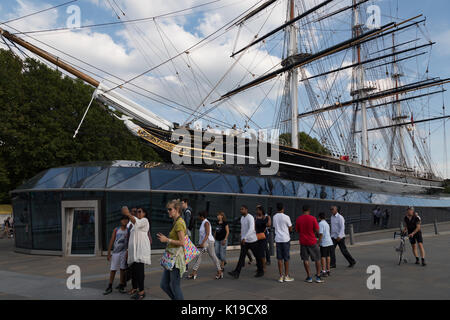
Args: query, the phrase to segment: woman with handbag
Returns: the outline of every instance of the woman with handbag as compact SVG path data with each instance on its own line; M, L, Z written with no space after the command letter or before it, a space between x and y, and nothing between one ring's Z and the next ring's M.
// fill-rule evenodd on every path
M264 270L265 272L266 266L265 250L267 246L267 242L266 231L269 226L270 228L270 222L269 218L265 214L264 209L261 205L257 205L256 210L255 228L257 239L258 239L257 244L257 249L262 260Z
M172 200L167 203L167 209L169 216L173 221L173 225L168 237L167 237L160 233L157 234L158 239L163 243L167 243L166 249L161 260L164 270L160 285L161 289L173 300L184 300L180 285L180 281L182 276L186 270L185 255L184 250L186 230L186 224L181 215L181 200Z
M150 265L151 263L151 248L148 236L149 226L145 211L139 210L134 217L125 205L122 209L122 214L128 217L133 226L130 232L128 242L128 251L127 264L130 266L132 274L132 290L129 292L132 294L131 298L137 300L141 300L145 298L144 284L145 274L145 264Z
M207 211L203 211L199 213L199 218L201 222L199 233L199 245L197 246L200 250L201 254L197 255L192 262L194 263L193 272L189 275L188 279L197 279L197 272L200 266L203 254L207 253L215 265L216 265L217 273L215 278L218 280L223 278L223 272L218 258L215 253L215 240L212 234L212 228L210 222L206 219L207 215Z

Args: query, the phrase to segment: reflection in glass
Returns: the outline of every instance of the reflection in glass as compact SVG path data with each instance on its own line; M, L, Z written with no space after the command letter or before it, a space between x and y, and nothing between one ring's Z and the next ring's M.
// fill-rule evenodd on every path
M95 254L95 209L75 209L74 212L73 222L71 254Z

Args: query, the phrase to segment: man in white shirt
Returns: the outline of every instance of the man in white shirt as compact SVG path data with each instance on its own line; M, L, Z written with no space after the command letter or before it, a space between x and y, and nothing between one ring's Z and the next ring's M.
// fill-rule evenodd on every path
M325 218L325 213L321 212L318 216L319 220L319 241L321 257L321 261L322 269L321 276L326 277L330 276L331 252L334 248L333 242L330 233L330 227Z
M241 216L241 248L239 260L237 265L234 271L228 273L236 279L239 278L240 272L242 268L245 264L245 258L249 250L251 250L256 259L257 267L257 272L255 277L262 277L264 274L262 258L258 249L257 238L255 228L255 223L254 219L252 215L248 213L248 208L246 205L242 205L240 209Z
M277 211L273 218L273 224L275 231L275 238L277 254L278 266L280 277L278 281L279 283L293 281L294 279L289 276L290 242L290 232L292 232L292 225L290 217L284 213L284 207L282 203L276 203ZM283 260L284 262L284 274L283 271Z
M356 262L350 254L347 249L345 243L345 220L343 216L339 214L337 206L331 206L330 210L332 214L331 219L331 236L333 243L333 248L331 251L331 268L336 268L336 264L335 251L336 246L339 246L341 252L349 263L348 267L352 268L356 263Z

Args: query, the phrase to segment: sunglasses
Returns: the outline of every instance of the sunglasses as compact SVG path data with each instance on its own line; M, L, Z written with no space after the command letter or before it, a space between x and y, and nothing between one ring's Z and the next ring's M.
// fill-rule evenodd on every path
M167 208L168 212L169 211L175 210L172 208Z

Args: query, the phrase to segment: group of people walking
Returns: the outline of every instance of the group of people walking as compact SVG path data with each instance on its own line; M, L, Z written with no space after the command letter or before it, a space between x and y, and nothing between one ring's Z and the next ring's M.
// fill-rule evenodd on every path
M3 229L1 233L0 239L2 239L6 236L8 238L13 238L14 234L13 222L11 217L7 217L4 221L3 225Z
M373 216L373 222L374 226L378 226L383 228L387 228L390 216L390 213L388 209L386 207L383 211L380 207L381 206L376 206L373 210L372 212Z
M295 231L299 234L300 254L307 276L305 282L323 282L322 278L330 276L330 269L336 267L335 247L339 246L342 253L349 263L349 267L353 267L356 263L355 259L349 253L345 244L345 219L339 214L336 206L331 206L331 230L325 218L325 213L319 213L320 224L314 216L313 218L309 205L304 205L303 214L298 217L295 223ZM239 278L240 272L245 263L245 258L249 249L255 255L257 262L257 271L254 277L260 277L264 275L264 259L268 241L261 234L262 229L256 226L263 225L258 220L264 221L267 227L269 221L262 218L263 207L258 206L255 220L248 212L247 206L242 205L240 209L241 215L241 250L238 264L234 270L228 273L234 278ZM273 217L273 227L275 231L276 254L278 262L279 277L277 282L290 282L295 280L289 273L289 269L291 234L294 230L290 217L285 214L283 203L276 203L277 212ZM315 265L314 281L310 266L310 259Z
M276 203L276 213L271 218L260 205L256 206L254 216L249 212L249 208L244 204L240 206L240 253L237 265L228 274L233 278L238 279L242 269L246 264L246 258L251 251L256 261L256 269L255 278L264 277L268 257L270 257L268 246L268 234L270 228L275 231L276 254L279 274L278 283L295 281L289 270L291 235L295 231L299 234L300 254L306 274L305 282L323 283L323 278L331 276L331 269L336 267L336 259L335 248L338 247L351 268L357 263L349 252L345 243L345 221L337 206L330 206L330 225L327 221L327 215L323 212L318 213L317 218L312 215L310 206L304 205L301 214L293 224L290 217L286 214L282 203ZM199 270L205 255L209 256L216 269L215 280L223 279L226 262L226 251L230 230L225 213L220 210L217 214L217 222L214 228L208 219L206 210L198 214L200 225L198 232L199 236L197 247L198 251L191 261L185 254L186 242L190 240L194 218L188 199L182 200L171 200L166 205L168 216L172 221L172 227L167 236L158 232L157 237L160 242L166 244L165 256L173 259L172 267L164 269L160 284L161 289L172 299L179 300L184 299L180 284L184 274L188 279L197 280ZM126 282L131 278L132 288L128 291L132 299L139 300L145 298L144 280L145 276L145 265L151 264L151 237L150 224L145 210L141 208L133 208L130 213L127 207L123 207L120 226L114 229L109 245L107 258L111 263L109 284L104 294L111 293L116 272L120 270L120 282L117 288L121 293L126 293ZM421 230L421 220L413 208L408 208L404 221L405 225L404 232L408 234L417 263L419 264L419 250L423 265L425 265L425 255Z

